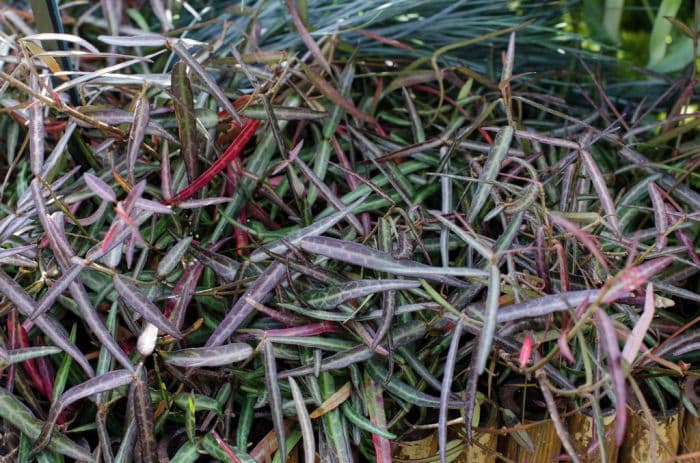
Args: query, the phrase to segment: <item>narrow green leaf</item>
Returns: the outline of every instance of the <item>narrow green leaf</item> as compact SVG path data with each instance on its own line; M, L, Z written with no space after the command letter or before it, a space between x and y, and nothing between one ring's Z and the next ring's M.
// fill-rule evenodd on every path
M270 164L277 147L275 139L272 131L268 131L257 145L254 153L247 160L245 169L257 178L263 178ZM238 180L240 181L231 200L222 213L222 218L229 217L237 217L241 210L253 193L257 185L257 180L248 176L244 176ZM207 239L207 243L213 243L218 241L222 235L226 226L229 224L227 220L220 220L212 233ZM299 105L300 101L298 97L294 96L286 100L285 104L291 107L295 107ZM288 122L281 119L278 123L280 131L284 130Z
M55 354L62 352L61 349L54 346L37 346L35 347L24 348L11 350L3 353L3 360L10 364L20 363L26 360L42 357Z
M66 354L63 357L61 364L55 376L52 401L55 403L59 400L65 390L65 386L68 380L71 364L72 366L72 358ZM71 329L70 338L72 342L76 342L77 325L74 324Z
M509 126L505 126L499 131L489 152L488 157L479 178L479 182L475 193L472 199L467 220L469 224L473 223L486 202L500 169L502 163L505 159L513 137L514 129Z
M220 403L215 399L206 395L190 393L179 393L172 396L173 403L183 410L187 412L191 406L193 408L193 412L206 411L212 411L220 415L222 414L222 408Z
M338 463L350 463L354 461L350 450L348 437L346 428L343 423L343 419L340 410L334 409L322 416L323 428L327 440L336 456ZM319 379L322 397L325 401L336 392L335 381L330 373L321 373Z
M535 447L533 442L526 430L519 430L509 434L516 442L519 445L530 454L535 454ZM501 409L503 416L504 424L509 428L523 426L514 412L505 408Z
M319 180L324 180L329 164L332 146L330 139L335 135L337 127L345 113L342 107L335 103L331 108L327 118L325 118L320 139L318 144L320 145L314 158L313 171ZM354 61L351 59L346 63L340 76L338 85L340 94L344 98L349 98L351 86L355 76L355 68ZM315 186L309 188L307 197L310 205L313 205L317 197L317 190Z
M195 443L196 412L195 397L194 393L190 393L189 395L185 395L187 402L184 407L185 413L185 425L186 433L190 442ZM177 398L176 401L177 404Z
M175 454L170 460L170 463L195 463L200 457L197 445L190 441L186 441L178 450Z
M174 65L171 75L171 86L173 93L173 105L177 121L180 145L180 150L188 179L191 183L199 174L198 163L198 146L196 122L196 116L193 95L190 81L187 75L187 66L184 62L179 62Z
M659 6L652 30L649 39L649 60L647 66L651 67L660 62L666 54L667 46L666 39L671 30L672 23L665 18L670 17L675 18L682 4L682 0L662 0Z
M440 399L417 390L394 376L387 381L386 378L390 377L387 370L380 366L373 359L364 364L367 371L372 377L376 381L381 383L386 391L400 399L414 406L439 409L440 407ZM462 401L448 400L448 407L458 409L464 405Z
M242 404L236 429L236 444L238 448L244 449L248 449L248 437L250 433L252 425L254 406L257 398L251 394L245 396Z
M446 219L439 213L435 211L428 211L446 227L453 232L466 243L477 251L482 257L488 261L492 260L494 253L490 248L476 237L472 235L452 222Z
M341 410L349 422L361 429L384 438L391 440L397 439L396 435L388 431L386 428L378 426L373 423L361 414L347 401L341 405Z

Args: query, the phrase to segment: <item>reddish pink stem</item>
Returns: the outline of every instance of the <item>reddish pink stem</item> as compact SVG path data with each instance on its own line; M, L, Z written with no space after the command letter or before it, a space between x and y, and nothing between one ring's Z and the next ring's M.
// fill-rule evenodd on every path
M237 137L218 159L203 173L199 176L189 185L168 200L163 200L164 204L172 205L177 204L190 198L205 186L232 161L237 158L255 133L260 123L258 120L247 120Z
M23 362L23 367L34 386L45 398L52 400L52 384L47 381L43 380L35 359L31 359ZM8 318L8 331L13 332L14 331L17 336L17 340L20 348L25 348L30 347L30 344L27 331L20 325L15 323L11 318Z
M212 435L215 439L221 448L231 460L235 463L240 463L241 461L233 452L226 442L224 441L216 431L212 431Z
M320 323L314 323L307 325L281 329L274 329L266 330L265 333L267 336L298 337L315 336L330 333L335 333L340 331L335 323L327 322L322 322Z

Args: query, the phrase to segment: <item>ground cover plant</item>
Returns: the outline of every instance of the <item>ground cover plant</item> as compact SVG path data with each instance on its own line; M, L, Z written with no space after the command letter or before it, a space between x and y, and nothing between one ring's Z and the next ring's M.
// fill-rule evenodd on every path
M538 421L553 423L554 455L574 461L613 461L645 433L656 416L697 416L698 302L700 184L695 91L697 38L693 9L663 1L646 7L652 14L646 39L649 65L620 59L629 43L622 16L595 31L595 14L621 2L307 2L149 2L104 0L98 3L70 3L60 10L66 34L41 32L49 2L7 4L0 17L0 270L2 450L7 461L83 462L307 461L519 461L542 444L535 435ZM647 431L651 455L700 452L686 440L672 445ZM403 445L434 435L435 449L423 458L401 455ZM592 441L581 447L569 423L580 415L592 418ZM683 48L665 47L669 33Z

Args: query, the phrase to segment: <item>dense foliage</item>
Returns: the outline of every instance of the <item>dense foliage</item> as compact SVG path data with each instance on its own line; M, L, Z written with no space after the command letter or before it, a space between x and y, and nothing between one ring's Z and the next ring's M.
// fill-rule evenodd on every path
M439 450L430 461L452 460L471 447L475 432L507 435L531 452L527 407L543 410L554 424L561 451L577 462L581 452L567 431L566 418L578 412L594 417L597 440L625 446L634 409L648 417L681 408L694 417L698 400L684 385L697 374L698 343L700 181L695 97L697 36L692 9L668 1L628 3L617 22L596 17L621 2L394 1L152 2L104 0L95 4L69 3L61 11L66 35L35 34L48 14L33 2L34 16L19 3L4 9L0 18L0 284L1 346L0 415L4 420L4 449L13 461L225 461L366 461L389 462L403 443L436 432ZM626 25L627 15L650 15L645 33ZM642 41L649 60L628 59ZM615 424L601 425L610 411Z

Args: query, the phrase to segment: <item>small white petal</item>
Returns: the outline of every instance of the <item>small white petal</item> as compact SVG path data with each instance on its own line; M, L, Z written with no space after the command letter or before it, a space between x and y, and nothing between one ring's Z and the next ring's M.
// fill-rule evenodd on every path
M141 355L145 357L150 356L153 352L156 344L158 333L158 328L147 322L141 334L138 339L137 344L137 349Z

